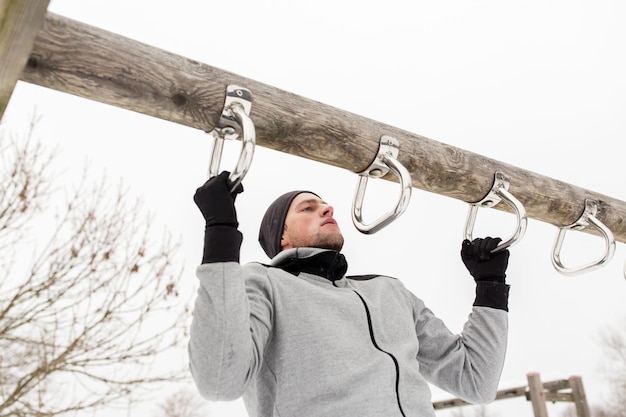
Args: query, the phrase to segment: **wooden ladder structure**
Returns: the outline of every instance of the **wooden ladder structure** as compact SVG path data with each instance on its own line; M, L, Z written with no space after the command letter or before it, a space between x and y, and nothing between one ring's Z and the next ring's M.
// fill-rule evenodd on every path
M524 396L530 401L533 409L534 417L548 417L546 402L570 402L574 404L577 417L591 417L590 411L582 381L581 376L572 376L567 379L556 380L542 383L539 373L527 373L528 385L498 391L495 400L501 400ZM455 407L463 406L472 404L457 398L455 399L438 401L433 403L434 410L438 410Z
M626 242L626 203L619 200L467 151L293 94L217 68L48 12L49 0L0 0L0 119L17 82L22 81L123 108L209 132L218 124L225 100L227 86L236 85L248 89L254 98L250 116L254 121L257 145L360 173L376 159L382 137L386 135L398 139L400 152L397 159L410 173L410 186L470 203L479 202L491 191L496 172L504 173L510 181L510 192L524 205L528 217L560 227L574 224L585 211L587 199L598 203L596 218L612 232L616 242ZM508 205L498 204L492 208L512 212ZM593 228L583 228L584 233L598 234ZM384 179L398 181L391 173Z

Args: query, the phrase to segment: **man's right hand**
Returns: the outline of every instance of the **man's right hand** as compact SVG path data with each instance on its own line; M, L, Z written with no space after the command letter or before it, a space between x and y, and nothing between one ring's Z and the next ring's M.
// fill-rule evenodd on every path
M470 274L474 277L475 281L493 281L505 283L506 271L508 265L509 253L508 249L493 253L493 251L503 239L497 238L485 237L487 238L477 238L472 241L464 240L462 244L461 255L462 260Z
M231 193L232 184L229 178L230 172L223 170L219 175L208 180L207 182L197 189L194 195L194 201L200 210L206 222L207 227L219 225L238 227L237 215L234 204L237 194L243 192L243 185L239 184L235 190Z

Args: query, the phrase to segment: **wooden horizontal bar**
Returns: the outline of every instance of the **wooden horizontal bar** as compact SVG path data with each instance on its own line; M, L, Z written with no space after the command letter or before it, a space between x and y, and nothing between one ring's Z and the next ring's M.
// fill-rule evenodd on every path
M212 130L219 118L224 102L226 86L233 84L250 89L253 97L251 116L256 128L258 145L356 172L366 169L376 156L381 135L390 135L400 142L398 160L410 171L413 187L468 202L480 201L491 189L496 171L502 171L510 180L509 192L525 206L528 217L560 227L575 223L583 212L586 198L598 201L597 218L613 232L617 241L626 242L626 203L619 200L467 151L293 94L226 71L57 15L48 13L21 78L27 82L127 109L206 131ZM497 204L495 209L512 212L506 204ZM594 233L593 229L587 228L583 231ZM385 179L396 180L391 174Z
M545 395L545 401L554 403L557 402L574 402L573 396L572 395L570 391L570 393L560 392L546 392Z

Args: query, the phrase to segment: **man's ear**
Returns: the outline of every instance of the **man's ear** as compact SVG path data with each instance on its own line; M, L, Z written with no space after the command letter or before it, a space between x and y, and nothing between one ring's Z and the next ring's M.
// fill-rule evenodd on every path
M281 245L281 250L283 250L287 248L290 244L288 240L283 236L282 235L280 243Z

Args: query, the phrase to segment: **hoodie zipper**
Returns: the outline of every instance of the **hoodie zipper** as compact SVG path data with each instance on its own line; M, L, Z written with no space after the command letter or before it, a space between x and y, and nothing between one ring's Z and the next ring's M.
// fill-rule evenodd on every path
M356 291L352 290L359 298L363 304L366 313L369 330L371 341L375 348L381 352L387 354L393 361L395 367L396 373L396 380L395 387L396 397L399 409L403 417L406 417L401 404L399 393L399 382L400 374L399 365L397 360L394 355L380 348L376 341L373 328L370 312L366 302L360 294Z

